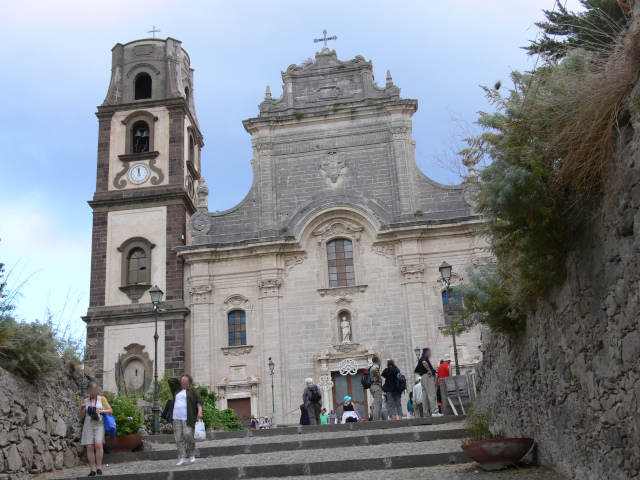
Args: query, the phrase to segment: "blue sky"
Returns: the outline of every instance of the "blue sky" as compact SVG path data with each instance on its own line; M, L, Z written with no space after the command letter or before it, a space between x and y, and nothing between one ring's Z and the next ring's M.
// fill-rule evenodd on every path
M507 84L509 71L532 69L534 61L519 48L537 35L533 22L542 18L542 8L553 8L553 0L336 1L199 1L181 2L157 0L153 2L107 1L24 0L4 3L0 24L0 65L3 93L0 97L0 239L0 261L18 268L14 279L32 274L18 303L18 314L29 320L42 317L47 304L55 312L61 310L67 297L73 299L65 312L82 327L79 317L87 312L90 269L91 210L86 201L92 198L95 185L97 140L96 106L104 101L110 77L111 47L147 36L153 24L162 31L157 36L181 39L195 69L194 97L206 145L203 151L203 173L211 190L210 210L230 209L246 195L252 182L250 138L240 121L257 115L267 84L276 98L281 94L281 71L314 55L321 47L311 41L325 30L339 38L330 45L344 61L360 54L373 63L376 80L383 86L388 68L403 97L420 100L413 127L417 161L428 176L446 184L455 180L449 172L430 166L432 156L442 150L452 129L451 112L473 122L479 110L489 110L479 85L492 85L498 79ZM578 0L567 0L567 8L579 9Z

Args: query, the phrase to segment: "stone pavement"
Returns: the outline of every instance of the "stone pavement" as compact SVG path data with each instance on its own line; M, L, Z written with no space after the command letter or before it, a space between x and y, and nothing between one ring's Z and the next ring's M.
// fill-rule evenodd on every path
M439 478L443 480L472 478L464 475L480 475L474 471L452 470L450 464L466 464L470 462L459 446L466 432L460 419L434 420L431 425L423 421L406 421L370 423L327 427L287 428L250 432L227 432L213 439L197 443L201 457L193 464L176 467L177 454L174 443L151 443L153 450L108 456L103 469L106 477L121 480L190 480L224 478L305 478L311 476L316 480L327 478ZM80 478L88 475L88 466L82 466L42 475L36 478L45 479ZM560 477L521 477L526 478L554 479ZM433 477L441 472L448 473L446 477ZM168 438L157 438L164 442Z

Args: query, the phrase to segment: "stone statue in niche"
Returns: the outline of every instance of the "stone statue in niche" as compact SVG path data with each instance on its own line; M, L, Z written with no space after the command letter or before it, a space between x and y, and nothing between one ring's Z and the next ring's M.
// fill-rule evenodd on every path
M342 335L342 343L351 343L351 326L349 321L346 316L343 316L342 319L341 323Z

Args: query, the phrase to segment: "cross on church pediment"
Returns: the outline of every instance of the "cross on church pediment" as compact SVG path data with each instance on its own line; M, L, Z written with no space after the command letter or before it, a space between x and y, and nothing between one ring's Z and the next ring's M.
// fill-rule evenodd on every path
M327 37L327 33L326 29L324 30L323 31L323 38L318 39L314 39L314 43L323 42L325 47L327 46L327 41L333 40L337 40L337 36Z

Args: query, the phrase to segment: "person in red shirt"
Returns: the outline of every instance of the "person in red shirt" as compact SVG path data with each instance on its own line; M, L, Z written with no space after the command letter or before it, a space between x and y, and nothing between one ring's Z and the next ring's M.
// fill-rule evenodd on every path
M440 379L443 378L448 377L452 375L451 357L449 354L445 354L443 362L439 365L437 375L438 379L437 392L437 400L440 407L441 412L443 412L441 395L440 386Z

